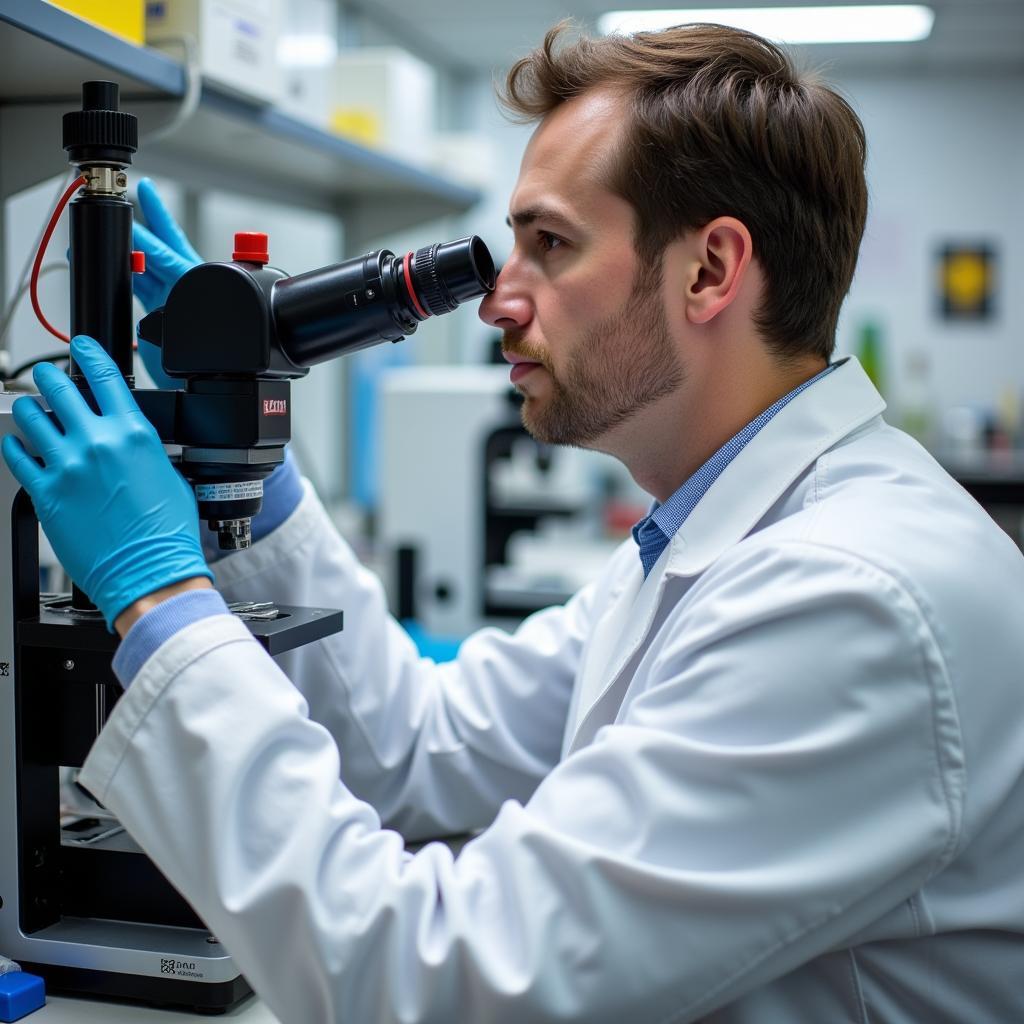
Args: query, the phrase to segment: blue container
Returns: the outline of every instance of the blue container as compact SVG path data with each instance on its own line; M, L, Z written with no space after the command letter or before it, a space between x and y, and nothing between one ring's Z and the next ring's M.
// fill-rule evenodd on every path
M20 971L0 975L0 1022L8 1023L19 1020L45 1004L45 988L43 979L36 975Z

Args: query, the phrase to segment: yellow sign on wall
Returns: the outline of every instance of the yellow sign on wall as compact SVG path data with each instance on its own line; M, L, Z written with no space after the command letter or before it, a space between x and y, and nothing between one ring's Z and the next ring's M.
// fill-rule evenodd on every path
M944 318L963 320L986 320L993 315L996 284L996 257L993 247L986 245L971 246L949 245L939 249L939 283L940 309Z

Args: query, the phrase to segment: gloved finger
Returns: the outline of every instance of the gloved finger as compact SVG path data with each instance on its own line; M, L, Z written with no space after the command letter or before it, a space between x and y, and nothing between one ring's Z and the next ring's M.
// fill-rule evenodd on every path
M49 363L40 363L35 366L32 375L37 387L66 431L79 425L92 415L84 398L79 390L71 381L67 374Z
M146 177L139 181L137 190L140 206L147 222L154 234L192 264L202 262L185 234L165 206L153 182Z
M107 415L139 412L139 408L117 366L111 358L95 340L85 335L76 335L71 341L72 356L88 382L101 413Z
M133 227L133 247L144 252L146 256L147 266L145 273L136 277L153 277L170 286L199 260L190 260L185 258L143 225L134 222Z
M9 434L4 436L0 446L0 450L12 474L21 486L31 495L37 493L44 483L43 471L34 458L29 455L20 439Z
M16 400L11 408L14 421L25 437L45 461L50 461L58 451L64 439L63 436L36 399L26 396Z

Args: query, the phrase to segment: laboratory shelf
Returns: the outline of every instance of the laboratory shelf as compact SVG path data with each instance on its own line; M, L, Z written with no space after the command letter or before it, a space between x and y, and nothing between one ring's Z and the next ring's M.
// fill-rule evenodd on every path
M0 197L5 197L60 172L59 113L79 101L81 82L98 77L120 83L124 106L140 118L139 170L175 177L199 187L215 187L333 213L346 219L346 235L353 249L379 235L467 210L479 199L479 193L409 163L341 138L257 101L236 95L204 80L196 111L171 133L148 143L147 137L172 120L187 87L184 65L159 51L134 45L41 0L2 0L0 14Z
M181 64L156 51L135 45L41 0L3 0L0 11L0 102L64 99L80 96L80 82L104 74L118 74L125 92L162 93L177 96L185 92L185 75Z

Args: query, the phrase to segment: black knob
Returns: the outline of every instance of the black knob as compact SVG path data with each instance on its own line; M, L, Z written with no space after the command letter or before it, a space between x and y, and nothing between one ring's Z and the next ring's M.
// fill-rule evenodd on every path
M119 87L117 83L104 81L83 82L82 93L82 110L66 113L63 118L63 147L68 151L69 161L77 165L103 163L122 167L131 164L132 154L138 149L138 124L135 115L119 111Z

